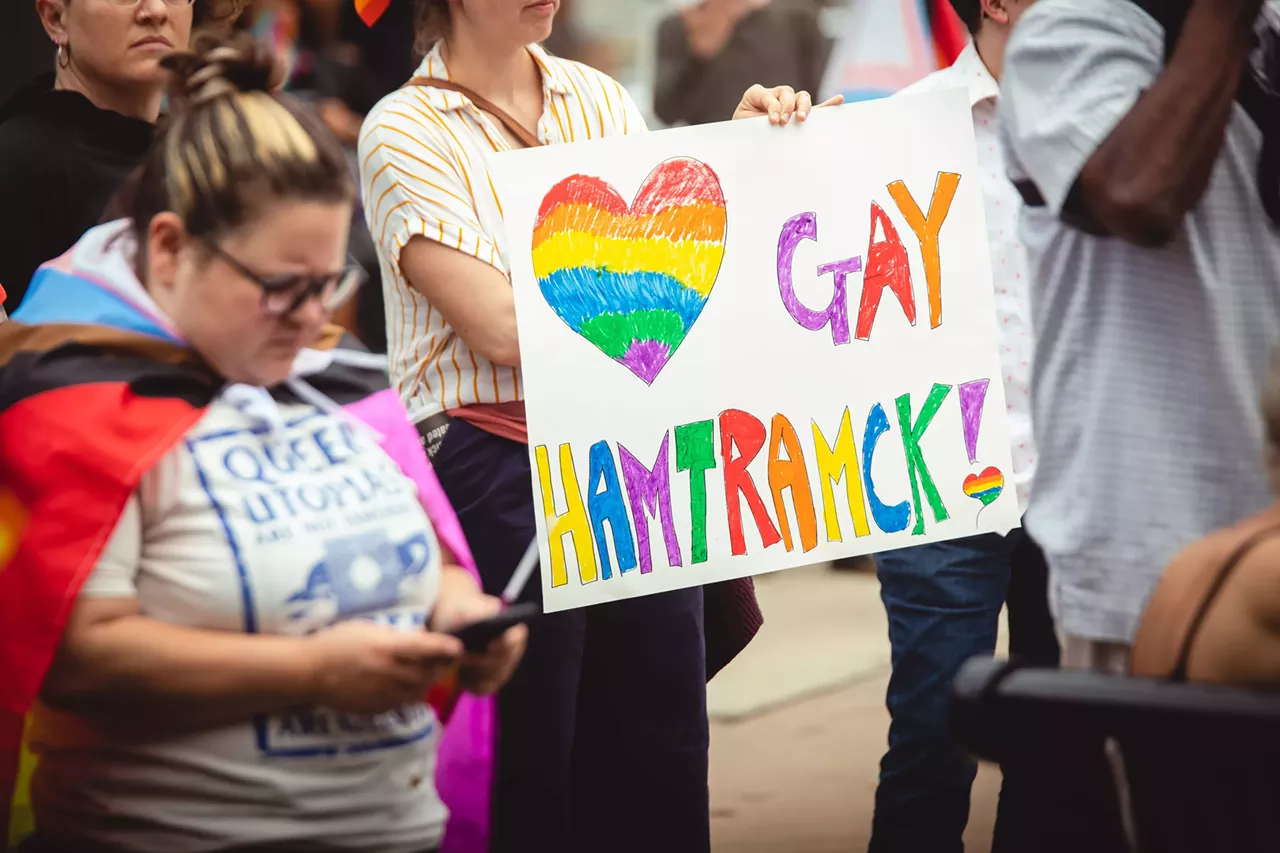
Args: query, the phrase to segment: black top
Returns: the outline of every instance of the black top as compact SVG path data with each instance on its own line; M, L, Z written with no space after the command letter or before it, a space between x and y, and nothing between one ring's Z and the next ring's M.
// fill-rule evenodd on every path
M0 227L0 284L7 293L4 306L11 314L18 305L37 266L66 252L86 230L98 224L108 201L131 171L142 164L154 135L153 124L96 107L79 93L53 90L52 74L37 79L0 109L0 201L7 212Z

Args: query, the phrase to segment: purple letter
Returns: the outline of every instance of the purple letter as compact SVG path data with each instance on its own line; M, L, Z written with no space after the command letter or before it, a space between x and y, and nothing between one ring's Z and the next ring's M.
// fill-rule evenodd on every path
M793 217L783 226L778 245L777 274L781 297L790 315L801 327L813 331L820 330L830 322L834 343L838 345L850 343L848 323L846 277L848 273L861 271L861 257L856 257L818 267L818 275L835 272L835 288L832 300L824 311L816 312L803 305L795 294L792 272L795 251L801 241L817 239L816 213L806 212Z
M683 565L674 527L670 495L668 455L669 434L665 434L652 472L622 445L618 444L619 456L627 488L638 541L638 547L642 574L650 573L652 569L648 524L648 516L658 514L661 519L669 565L674 567Z

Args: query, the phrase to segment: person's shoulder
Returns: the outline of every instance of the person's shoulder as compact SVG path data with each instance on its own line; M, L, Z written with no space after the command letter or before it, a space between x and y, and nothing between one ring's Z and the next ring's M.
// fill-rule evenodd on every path
M1251 590L1246 597L1280 619L1280 584L1275 583L1280 567L1280 514L1273 508L1192 542L1176 554L1166 568L1146 605L1133 645L1132 674L1147 677L1167 677L1176 665L1181 643L1198 608L1234 555L1240 555L1238 564L1233 567L1231 581L1240 591Z
M426 104L420 93L416 91L419 87L407 84L384 95L366 114L365 126L366 130L375 126L383 120L404 114L409 111L422 109Z
M1153 50L1162 55L1164 34L1161 24L1137 3L1112 0L1037 0L1024 14L1012 32L1006 53L1006 68L1024 59L1027 47L1055 46L1067 53L1075 53L1082 47L1110 45L1125 40L1133 50Z
M406 85L387 94L367 113L361 127L359 148L364 158L383 145L391 145L400 150L440 150L449 147L442 131L445 120L439 107L419 86Z

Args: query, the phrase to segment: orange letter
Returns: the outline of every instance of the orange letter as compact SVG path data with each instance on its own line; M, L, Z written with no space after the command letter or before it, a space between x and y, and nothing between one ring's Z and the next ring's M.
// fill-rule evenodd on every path
M888 190L910 227L920 242L925 271L930 309L931 328L936 328L941 324L942 314L940 251L939 242L939 233L948 214L961 177L954 173L939 172L927 219L923 215L904 183L899 181L889 185Z
M793 426L785 416L777 413L772 420L768 469L768 479L785 548L790 552L793 548L789 522L783 495L785 489L790 487L803 551L808 552L817 546L816 515L802 449ZM781 458L780 451L785 446L786 458Z

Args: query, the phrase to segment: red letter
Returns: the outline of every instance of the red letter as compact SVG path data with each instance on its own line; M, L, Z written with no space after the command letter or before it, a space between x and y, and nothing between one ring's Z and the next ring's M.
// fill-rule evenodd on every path
M920 242L925 271L930 309L931 328L936 328L941 324L942 312L941 279L939 233L948 213L960 180L959 174L940 172L927 217L922 213L903 182L899 181L889 185L888 190Z
M748 470L748 466L763 447L767 432L761 421L744 411L731 409L720 414L721 451L724 462L725 493L732 555L741 555L747 553L743 533L739 493L745 497L766 548L782 541L769 515ZM731 458L735 444L740 452L737 459Z
M861 340L868 341L884 289L887 285L898 298L908 322L914 325L917 318L907 253L892 223L881 207L873 202L871 206L871 234L855 336ZM884 233L884 240L875 243L877 223Z

